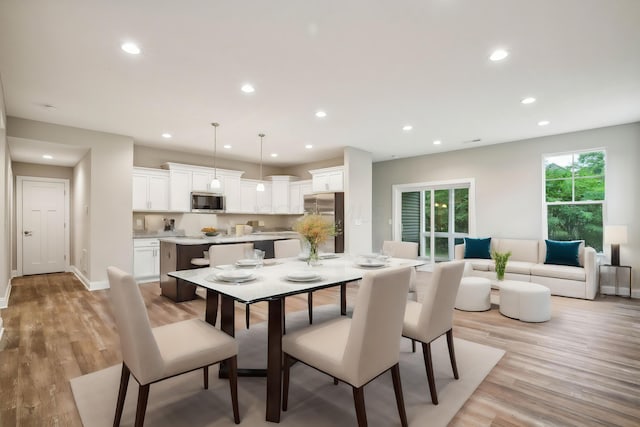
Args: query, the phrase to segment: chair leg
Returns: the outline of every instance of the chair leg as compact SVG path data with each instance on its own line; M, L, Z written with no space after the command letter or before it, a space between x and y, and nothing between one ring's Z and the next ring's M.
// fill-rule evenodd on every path
M283 298L282 301L282 312L281 310L282 316L282 334L285 335L286 333L285 310L285 304L286 298Z
M234 416L234 420L235 424L240 424L239 408L238 404L237 381L237 355L227 359L227 365L229 377L230 390L231 394L233 412Z
M313 294L312 292L308 292L308 310L309 324L313 324Z
M334 377L333 380L334 385L338 385L339 383L339 381L337 377Z
M446 334L449 353L451 363L455 379L459 379L459 377L456 360L455 355L454 344L453 340L452 329L450 329Z
M116 408L116 409L113 427L119 427L123 410L129 380L130 376L130 371L127 366L123 362L122 366L121 377Z
M245 317L246 325L246 329L249 329L250 325L250 305L247 304L246 307Z
M366 412L365 408L364 395L363 387L353 387L353 394L356 413L358 423L358 427L367 427L368 423L367 422Z
M283 411L287 411L288 401L289 384L290 374L290 368L291 364L289 354L283 353L284 360L283 363L283 385L282 408Z
M208 390L209 386L209 368L210 367L206 366L203 369L203 381L204 389L207 390Z
M430 347L430 343L422 343L424 360L427 376L432 402L434 405L438 405L438 401L433 369L431 351Z
M137 427L143 427L145 416L148 398L150 387L150 383L145 385L140 385L139 388L137 404L136 415L134 426Z
M412 340L412 352L415 353L416 351L416 341L412 339L411 342Z
M399 364L395 364L391 369L392 376L395 395L396 397L396 401L401 422L402 427L407 427L408 423L406 413L401 384L400 373L399 368Z

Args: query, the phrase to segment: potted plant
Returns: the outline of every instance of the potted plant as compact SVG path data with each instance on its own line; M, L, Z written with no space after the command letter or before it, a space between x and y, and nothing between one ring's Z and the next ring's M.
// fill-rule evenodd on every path
M313 265L317 264L319 259L318 249L319 245L323 243L336 234L335 224L325 217L315 214L305 216L297 222L295 224L293 229L301 235L309 244L309 253L308 264Z
M508 260L511 255L511 252L502 252L492 251L491 256L493 260L494 258L497 278L500 281L504 280L504 276L506 267Z

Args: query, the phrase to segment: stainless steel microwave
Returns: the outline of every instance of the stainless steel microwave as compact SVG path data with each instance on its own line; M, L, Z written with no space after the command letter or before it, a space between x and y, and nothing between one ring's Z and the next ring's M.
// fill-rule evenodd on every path
M218 193L200 192L191 192L191 212L212 213L224 212L225 206L225 202L224 195Z

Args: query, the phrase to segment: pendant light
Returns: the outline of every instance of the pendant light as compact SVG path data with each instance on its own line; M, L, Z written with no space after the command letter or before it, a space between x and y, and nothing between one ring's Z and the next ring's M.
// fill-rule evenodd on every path
M256 187L256 191L260 192L264 192L265 191L265 187L263 182L262 181L263 176L262 169L263 139L265 135L265 134L261 133L258 135L260 138L260 181L257 185Z
M213 163L214 169L214 176L210 183L210 189L220 189L221 185L220 181L217 177L216 156L217 158L217 128L219 125L219 123L214 122L210 124L214 127L214 159Z

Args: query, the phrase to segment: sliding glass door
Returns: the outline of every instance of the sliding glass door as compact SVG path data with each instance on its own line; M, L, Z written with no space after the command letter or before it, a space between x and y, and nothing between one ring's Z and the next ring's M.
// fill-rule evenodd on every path
M400 230L394 234L394 239L419 243L420 256L428 258L433 262L445 261L455 258L454 248L455 244L461 242L463 237L470 235L473 222L470 220L473 207L471 203L473 199L470 195L472 187L472 181L459 182L403 185L394 186L394 200L395 204L394 213L395 230Z

